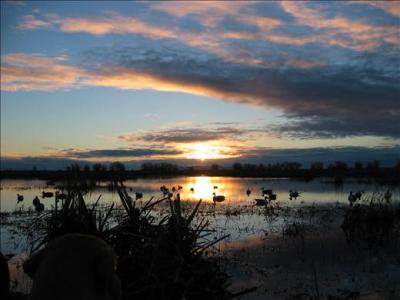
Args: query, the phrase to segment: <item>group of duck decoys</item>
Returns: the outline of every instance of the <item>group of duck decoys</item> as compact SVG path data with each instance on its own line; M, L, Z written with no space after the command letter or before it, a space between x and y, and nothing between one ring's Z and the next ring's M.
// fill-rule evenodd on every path
M160 187L160 191L162 192L164 196L172 197L174 192L176 192L182 189L182 186L178 186L177 189L174 185L171 189L171 190L164 185Z
M357 200L361 200L361 199L363 192L360 191L353 193L351 190L348 196L348 200L350 204L350 206L354 206L353 205ZM383 197L387 203L390 202L390 201L392 197L392 193L390 190L386 190L386 191L383 195Z
M261 194L262 198L254 198L255 205L260 206L268 205L272 201L277 199L277 194L273 193L272 189L261 188ZM67 197L67 194L57 191L55 193L43 191L42 194L42 198L50 198L55 197L56 203L60 200L64 201ZM176 187L174 186L170 189L164 185L160 187L160 190L165 197L171 198L175 192L178 192L183 189L180 185ZM351 190L348 196L348 200L351 207L356 201L361 199L363 192L359 191L353 193ZM218 202L224 202L226 198L224 195L217 195L216 191L218 188L218 186L213 186L213 199L214 204ZM40 200L37 195L33 200L33 204L37 212L40 212L44 210L44 204L40 202ZM296 190L289 190L289 200L295 200L300 197L300 193ZM384 199L388 202L392 199L392 191L387 190L383 196ZM17 204L24 201L24 196L17 193ZM136 200L143 199L143 193L139 192L135 192ZM247 187L246 194L248 197L251 195L252 191ZM194 187L190 187L190 191L194 194ZM132 188L129 189L132 191Z
M43 191L42 194L42 198L51 198L55 197L56 202L65 200L67 198L67 194L58 191L54 192L56 193ZM35 197L32 202L35 209L35 211L40 212L44 211L44 205L40 200L38 196L35 196ZM17 194L17 204L24 201L24 196L19 194Z
M269 204L272 201L277 199L277 194L273 193L273 190L271 189L267 189L263 188L262 187L261 192L263 198L258 198L254 199L256 203L257 206L261 206ZM290 200L295 199L295 200L300 196L300 192L299 192L296 190L289 190L289 198ZM246 191L247 196L250 196L252 190L248 189Z
M348 197L348 200L350 204L351 207L357 200L360 200L363 193L361 191L355 192L357 193L353 193L351 190Z
M160 187L160 191L162 192L164 196L171 197L172 197L174 192L177 192L183 189L183 187L179 185L177 187L173 186L170 191L170 189L169 189L164 185ZM225 200L225 196L223 195L217 195L215 191L218 189L218 186L213 186L213 201L214 203L219 202L224 202ZM190 190L193 194L195 191L194 187L191 187Z

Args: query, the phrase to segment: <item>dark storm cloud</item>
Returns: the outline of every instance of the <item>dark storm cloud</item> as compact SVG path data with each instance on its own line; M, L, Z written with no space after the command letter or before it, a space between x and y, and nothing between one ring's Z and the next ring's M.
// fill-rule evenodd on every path
M249 131L230 127L222 127L220 128L211 129L201 128L187 128L181 129L177 128L165 130L157 131L153 131L148 133L144 133L139 135L124 135L118 137L122 140L132 142L138 140L146 142L155 143L186 143L203 142L215 140L230 139L236 139L246 134Z
M274 125L266 128L267 131L274 135L291 137L304 139L313 138L341 138L351 136L379 136L396 138L400 138L400 123L397 116L382 116L382 120L368 120L352 118L348 119L330 118L321 117L307 118L303 120L292 121L281 125Z
M400 129L397 120L400 116L400 60L393 48L382 48L386 53L354 54L351 60L345 64L339 62L308 68L302 68L290 65L265 67L237 64L227 64L216 57L208 56L207 59L178 53L170 49L160 52L155 50L143 52L138 56L135 48L124 47L118 49L98 50L87 53L92 62L105 62L109 67L104 76L112 76L112 72L124 72L128 78L132 74L140 74L171 86L180 86L183 91L187 90L202 94L219 97L224 100L280 109L282 109L289 119L300 121L279 129L284 130L306 132L311 129L311 136L331 136L374 135L392 137L398 137Z
M96 158L106 158L135 157L145 157L149 156L172 155L177 155L182 153L177 150L162 149L140 148L135 149L106 149L100 150L78 151L68 151L63 153L62 155L67 157L71 157L83 159Z

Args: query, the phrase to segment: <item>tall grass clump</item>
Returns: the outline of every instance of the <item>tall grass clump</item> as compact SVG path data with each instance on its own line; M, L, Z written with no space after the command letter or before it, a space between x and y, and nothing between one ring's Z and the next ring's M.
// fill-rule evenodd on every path
M118 207L114 204L105 208L100 208L98 199L96 203L90 206L85 203L83 193L78 186L68 188L68 196L61 209L39 217L32 226L32 231L36 232L37 238L33 240L33 251L42 247L55 238L68 233L82 233L94 235L101 238L111 245L118 257L117 271L122 283L123 299L142 299L146 300L161 299L213 299L217 300L232 299L246 292L242 291L235 294L229 291L230 281L228 276L222 269L217 259L206 255L213 245L217 243L222 239L210 239L211 233L207 228L208 222L204 219L198 220L196 216L201 204L201 200L187 216L182 213L181 203L179 193L173 199L171 195L157 200L152 199L140 206L128 194L122 182L113 182L122 204ZM157 216L154 209L162 203L169 204L169 210L164 216Z
M348 241L352 243L357 242L364 242L370 248L374 248L390 244L396 252L399 248L400 232L400 204L385 200L383 195L376 193L365 199L360 203L348 208L341 226L345 234Z

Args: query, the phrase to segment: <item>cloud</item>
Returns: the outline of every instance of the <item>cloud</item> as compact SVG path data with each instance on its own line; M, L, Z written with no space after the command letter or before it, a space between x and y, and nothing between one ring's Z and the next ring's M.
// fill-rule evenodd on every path
M350 4L367 5L375 7L383 10L388 13L398 17L400 16L400 6L398 2L399 1L366 1L359 0L355 1L348 1L349 3Z
M91 150L83 151L77 150L73 150L61 151L57 153L58 156L70 158L88 159L99 158L133 158L131 157L137 158L157 156L173 156L181 154L182 152L178 150L170 149L164 149L142 148L135 148L133 149L111 149Z
M47 58L22 54L9 54L4 57L1 71L2 89L10 91L21 90L50 90L71 88L83 86L97 86L124 89L152 89L162 91L174 91L209 96L227 101L280 109L289 120L300 121L280 130L305 132L309 130L311 136L316 133L338 135L377 135L391 137L398 137L400 132L397 121L400 116L400 92L398 68L400 64L395 52L387 51L383 54L366 54L354 56L350 63L346 65L337 64L325 65L313 68L299 68L288 66L262 68L237 64L227 64L223 61L215 58L198 57L163 49L138 53L136 48L124 47L93 50L87 53L86 59L96 66L86 68L69 65L64 61L54 58Z
M122 135L117 138L127 142L134 142L141 141L149 143L160 143L167 144L171 143L176 144L206 142L220 140L236 140L244 136L247 132L246 130L229 127L221 127L217 128L188 128L182 129L176 128L164 130L147 132L138 134L134 134Z
M289 121L288 123L279 125L272 125L267 128L267 131L276 136L285 136L293 138L309 139L318 138L324 138L328 139L337 138L342 138L350 136L384 136L399 139L400 137L400 124L396 121L399 116L382 116L381 120L377 119L372 121L352 118L353 119L341 119L325 117L317 117L301 119L294 121ZM373 122L373 126L371 126L371 122Z
M378 147L374 148L364 147L309 148L303 149L282 149L260 148L247 149L248 155L233 158L213 160L208 160L203 163L209 165L215 162L222 166L231 167L234 162L264 164L282 162L300 162L305 167L309 166L312 162L319 161L328 164L338 161L344 161L350 164L357 162L367 163L373 160L379 160L382 166L391 167L400 162L400 145L396 145L392 147ZM53 170L64 169L74 163L82 165L80 166L93 164L96 160L73 159L54 157L50 156L32 157L22 157L18 158L2 156L1 158L0 170L6 170L10 169L19 170L30 170L34 167L41 169ZM199 165L199 160L168 158L170 159L154 159L123 161L123 163L130 167L139 168L143 162L165 162L176 163L183 166ZM103 161L104 164L112 160Z
M84 69L63 63L60 58L48 58L44 56L20 53L13 53L1 56L1 89L5 91L30 90L34 90L49 91L61 89L68 89L78 86L81 79L87 75Z
M285 1L277 3L219 2L185 5L179 2L169 3L153 3L147 6L146 20L117 13L106 13L97 17L62 17L54 15L29 16L22 20L21 26L26 29L47 28L50 22L52 28L65 32L84 32L97 36L112 34L141 35L137 47L107 47L88 50L83 57L84 64L72 65L66 60L26 54L8 54L2 57L1 76L2 90L10 91L27 90L51 90L84 87L106 87L128 90L150 89L154 90L180 92L211 97L225 101L281 110L289 122L283 126L272 127L276 134L285 134L297 137L336 137L360 135L374 135L398 138L400 129L397 120L400 116L400 82L398 48L400 44L399 27L387 22L371 21L371 16L356 16L352 18L342 12L349 4L338 2L333 4L314 2ZM396 14L396 7L389 5L364 3L355 5L374 6ZM288 18L265 12L272 4L287 14ZM204 26L193 30L182 25L188 19L197 21ZM154 18L168 15L167 21L159 22ZM204 16L210 16L210 20L202 21Z
M175 2L162 2L154 3L151 7L152 10L164 12L168 14L176 17L181 18L189 16L194 16L198 22L207 27L214 27L226 17L231 16L236 16L243 7L254 4L254 2L238 2L240 1L230 2L227 6L227 3L222 2L218 1L196 2L183 2L177 1Z
M92 60L113 61L112 65L121 65L115 71L108 67L108 72L93 78L91 84L129 89L150 88L166 91L177 91L216 97L228 101L281 109L291 118L313 118L313 125L320 120L325 124L329 124L328 120L336 120L347 124L351 131L351 124L356 124L360 134L370 134L371 123L381 127L380 134L384 133L384 128L394 128L386 132L390 136L394 136L397 126L391 125L400 114L400 105L398 100L400 95L399 75L396 69L399 65L399 58L369 55L355 56L350 65L330 65L307 69L289 67L264 69L234 65L226 65L221 61L211 59L199 62L183 55L167 62L163 61L163 57L166 53L149 52L150 60L143 65L143 58L137 60L134 49L126 48L119 50L120 60L113 50L111 58L103 53L95 60L96 54L92 52Z
M189 46L206 50L228 61L250 64L262 64L264 62L247 53L241 51L229 50L225 49L222 38L229 33L216 32L194 32L172 25L168 27L145 22L136 17L129 17L123 16L117 13L109 13L103 17L86 17L64 18L53 14L42 16L41 19L32 15L24 16L19 26L20 29L29 30L48 27L67 33L86 33L97 36L101 36L110 34L127 35L139 35L147 38L159 40L162 39L178 41ZM265 29L272 28L282 23L279 20L260 16L246 17L241 17L242 21L246 23L252 23ZM223 7L219 3L217 7ZM202 16L201 20L206 19ZM210 3L208 6L213 7Z
M43 15L39 18L32 15L24 16L18 28L30 30L40 28L51 27L60 31L70 33L86 33L98 36L110 34L131 35L139 35L152 39L167 39L174 40L192 47L203 49L215 54L225 60L253 64L265 63L250 51L237 51L227 48L226 42L230 40L239 40L271 42L276 44L301 46L309 44L330 45L360 51L377 49L384 43L400 46L399 28L397 24L391 25L384 25L370 24L362 20L350 19L339 14L331 16L326 13L331 4L325 4L320 8L310 7L310 3L304 2L282 1L278 3L286 13L294 17L294 21L285 20L281 18L262 15L258 14L255 5L265 5L270 11L272 3L242 2L232 2L228 3L220 2L193 3L189 5L180 2L166 3L156 3L149 6L148 16L145 22L137 17L127 16L114 12L108 12L104 16L92 17L63 17L52 14ZM179 25L175 19L181 20L186 18L192 18L204 26L203 30L192 30ZM173 17L168 24L161 25L156 22L155 12L164 12ZM395 13L399 10L393 5L386 5L373 2L375 6ZM305 25L312 29L300 37L295 28ZM234 22L238 25L233 29L228 26L229 22ZM345 10L347 4L341 4Z
M47 21L41 20L32 15L27 15L22 17L22 21L19 25L18 27L21 29L28 30L30 30L42 28L47 28L52 26L52 23Z
M40 18L33 15L28 15L23 17L19 25L19 29L32 30L44 27L51 27L67 33L86 33L99 36L109 34L140 34L154 39L167 38L172 38L176 37L175 30L155 25L152 25L134 17L127 17L111 12L107 16L101 17L84 17L64 18L54 14L49 14L45 15Z
M320 47L332 46L357 51L375 51L385 44L400 47L399 27L395 25L384 25L370 24L361 20L348 18L340 15L328 16L323 10L309 7L309 3L302 3L290 1L284 1L277 3L235 2L226 3L220 2L192 3L188 5L180 2L166 3L155 3L149 5L146 20L133 16L125 16L116 12L106 12L102 16L92 17L63 17L54 14L28 15L22 18L18 28L26 30L51 28L66 33L85 33L97 36L102 36L112 34L141 36L148 39L176 42L197 49L204 50L227 62L266 67L276 66L284 61L285 65L289 65L300 68L314 68L324 63L313 57L308 56L298 57L271 57L262 52L273 44L279 45L302 47L313 45ZM285 12L293 17L294 21L285 19L280 16L260 15L254 5L264 6L271 11L271 4L280 7ZM205 26L202 30L193 30L189 27L182 26L179 21L190 18ZM160 25L154 13L164 12L171 16L166 23ZM306 25L310 28L306 33L298 34L299 28ZM263 47L257 48L253 47L252 43L263 43ZM286 49L281 49L281 53L285 53ZM326 3L325 10L330 7ZM233 22L235 26L229 25Z
M155 39L166 38L171 38L175 37L175 31L157 26L153 26L137 19L138 18L132 18L119 16L115 16L111 18L99 18L95 19L83 18L70 18L60 19L56 22L60 25L60 30L64 32L86 32L94 35L115 34L141 34Z
M332 17L326 17L320 9L311 8L307 2L281 1L280 3L283 9L295 17L298 23L309 26L314 29L321 29L328 30L324 33L328 38L321 39L326 43L356 50L366 50L379 47L384 42L400 46L400 37L398 36L400 29L398 25L383 25L369 24L365 22L352 20L339 15ZM328 6L322 7L326 10Z

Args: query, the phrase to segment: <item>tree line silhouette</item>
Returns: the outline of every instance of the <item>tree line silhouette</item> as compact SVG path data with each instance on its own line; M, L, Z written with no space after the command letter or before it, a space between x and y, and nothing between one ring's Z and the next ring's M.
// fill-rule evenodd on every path
M298 162L283 162L279 163L257 164L235 162L229 167L219 165L215 163L207 167L184 167L171 163L155 163L147 162L142 164L140 169L136 170L128 170L122 162L113 162L108 164L100 163L96 163L82 166L78 164L74 164L68 167L64 170L57 170L53 171L35 169L22 171L18 170L1 170L1 178L37 178L50 180L54 179L66 179L79 176L86 179L101 180L107 180L111 178L125 179L143 177L184 176L224 176L247 177L295 177L309 179L316 177L332 177L335 181L339 181L346 177L351 177L375 179L387 180L395 182L400 182L400 162L391 167L383 167L379 161L376 160L365 163L357 162L351 165L343 161L337 161L333 163L325 164L319 161L313 162L307 167Z

